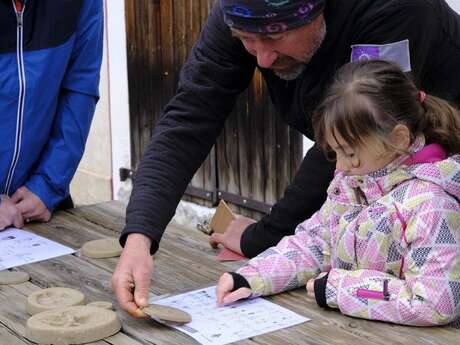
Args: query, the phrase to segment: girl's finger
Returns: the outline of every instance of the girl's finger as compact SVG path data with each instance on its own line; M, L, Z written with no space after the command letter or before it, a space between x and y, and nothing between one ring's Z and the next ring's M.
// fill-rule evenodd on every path
M226 295L232 290L233 286L233 279L231 275L227 273L224 273L219 280L216 290L217 303L220 305L223 304L223 300Z
M307 295L311 297L314 297L314 278L313 278L309 280L306 285Z
M223 299L223 304L227 305L239 300L249 297L251 294L251 290L247 288L241 288L231 293L226 295Z

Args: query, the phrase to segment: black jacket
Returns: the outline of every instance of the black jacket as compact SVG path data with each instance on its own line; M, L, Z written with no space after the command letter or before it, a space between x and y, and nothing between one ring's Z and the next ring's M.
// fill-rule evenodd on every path
M127 223L120 240L123 245L127 235L134 232L146 234L153 239L152 252L156 251L163 232L195 171L199 168L220 133L237 97L250 83L256 64L255 58L246 51L239 40L231 37L230 31L224 22L220 7L215 5L199 38L182 70L177 93L165 108L163 115L156 127L150 144L139 167L127 212ZM261 69L275 107L285 122L313 140L311 116L337 69L351 60L351 44L384 44L409 39L412 72L418 85L428 93L436 95L460 104L459 68L460 64L460 17L442 0L328 0L325 10L327 33L325 40L300 77L290 82L280 79L267 69ZM241 245L244 255L251 257L277 243L283 236L293 234L297 224L311 216L322 204L325 199L327 186L332 178L334 167L324 156L315 145L306 155L293 182L287 189L283 197L262 220L248 228L243 234Z

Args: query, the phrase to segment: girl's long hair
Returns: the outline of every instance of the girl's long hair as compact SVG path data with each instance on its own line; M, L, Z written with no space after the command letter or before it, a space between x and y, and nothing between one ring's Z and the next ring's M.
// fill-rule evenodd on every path
M325 150L329 150L326 135L331 134L335 137L339 134L351 147L364 146L366 137L377 135L387 148L394 148L389 141L389 135L396 125L403 124L409 128L413 138L422 132L425 136L427 143L438 143L450 154L460 153L460 112L446 101L431 95L426 95L426 99L420 98L420 92L410 77L402 71L398 65L383 60L371 60L346 64L340 69L327 92L324 99L315 112L313 119L313 124L315 131L315 138Z

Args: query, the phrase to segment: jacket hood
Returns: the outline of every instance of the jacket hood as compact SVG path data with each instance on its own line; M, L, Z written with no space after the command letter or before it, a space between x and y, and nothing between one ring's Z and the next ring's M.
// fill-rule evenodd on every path
M409 166L408 171L411 175L419 179L431 182L439 186L447 193L460 200L460 155L457 154L440 161L432 163L422 163Z

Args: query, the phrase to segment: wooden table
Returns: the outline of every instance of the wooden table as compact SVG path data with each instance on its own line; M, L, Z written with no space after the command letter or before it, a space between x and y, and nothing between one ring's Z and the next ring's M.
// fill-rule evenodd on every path
M379 344L418 344L460 344L460 330L449 327L417 328L400 326L351 318L334 311L322 311L312 299L307 298L304 288L271 297L270 300L313 320L294 327L239 342L242 344L349 344L356 345ZM117 259L92 259L80 256L78 253L20 267L31 275L31 281L23 284L7 286L0 286L0 345L33 344L24 337L26 320L29 317L25 310L26 296L37 289L58 286L80 289L90 301L103 300L115 302L111 289L111 275L116 265ZM164 236L159 251L156 255L151 291L157 295L169 293L176 294L215 284L221 273L238 267L240 263L221 263L215 260L216 251L208 246L207 236L197 231L182 229L170 226ZM56 213L49 224L31 224L26 228L40 235L77 249L87 241L104 237L115 237L119 235L124 223L124 206L116 201ZM179 332L151 321L135 319L118 310L123 327L122 332L104 340L92 344L102 345L195 344L194 340Z

